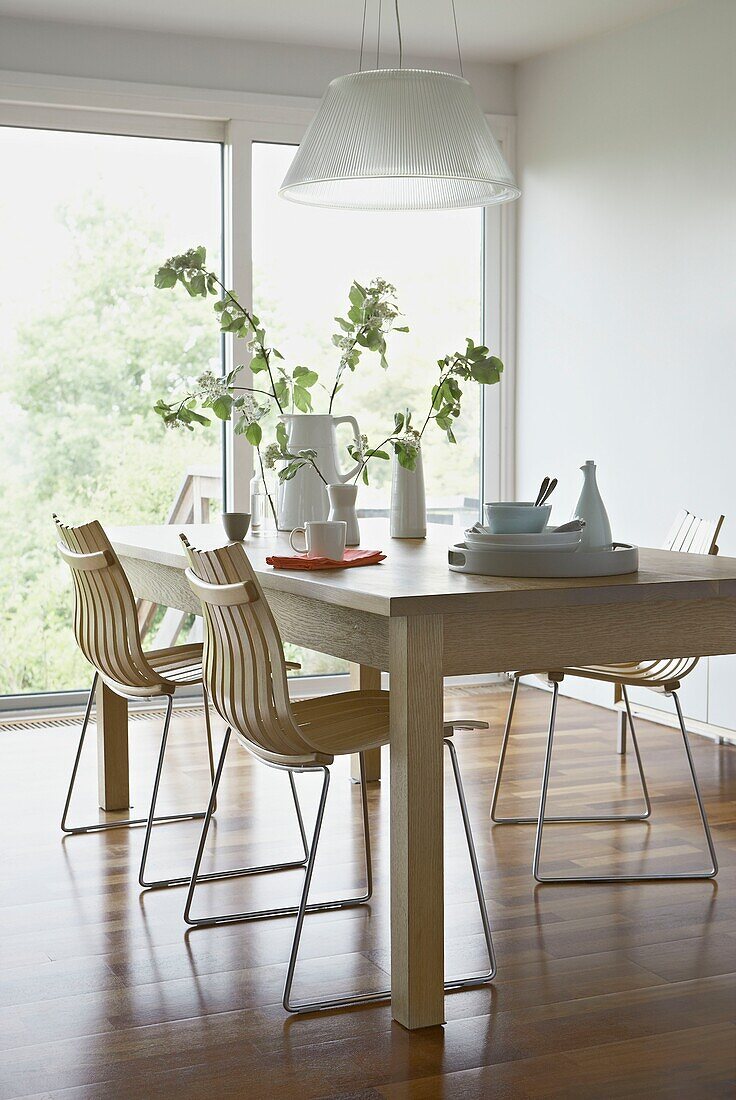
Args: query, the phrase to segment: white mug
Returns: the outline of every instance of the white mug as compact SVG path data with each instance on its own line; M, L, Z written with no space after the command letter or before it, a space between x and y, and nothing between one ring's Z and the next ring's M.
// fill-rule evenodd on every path
M343 559L347 532L347 523L343 521L307 521L304 526L294 528L289 537L291 547L296 553L305 554L310 557L325 557L339 562ZM299 534L304 537L304 547L295 544L294 537Z

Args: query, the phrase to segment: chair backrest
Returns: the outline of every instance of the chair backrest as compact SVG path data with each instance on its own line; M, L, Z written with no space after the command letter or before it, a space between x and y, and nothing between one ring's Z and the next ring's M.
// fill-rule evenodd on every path
M662 548L671 551L714 555L718 554L717 538L725 518L722 514L717 520L701 519L684 509L677 515Z
M278 762L307 762L323 759L308 742L296 722L289 699L285 660L279 631L254 571L241 544L232 544L210 551L198 551L181 535L190 565L186 573L189 583L202 604L205 624L204 673L208 693L219 715L244 738L259 756Z
M701 519L683 508L677 516L662 548L671 551L718 555L717 538L725 518L722 514L717 520ZM690 673L698 663L699 658L688 657L639 663L639 672L645 675L648 679L678 681Z
M74 629L77 642L87 659L110 686L124 688L128 694L144 696L171 692L173 686L152 669L143 652L137 618L135 600L126 575L100 523L96 521L75 527L63 524L53 516L59 540L56 548L71 570L75 593Z

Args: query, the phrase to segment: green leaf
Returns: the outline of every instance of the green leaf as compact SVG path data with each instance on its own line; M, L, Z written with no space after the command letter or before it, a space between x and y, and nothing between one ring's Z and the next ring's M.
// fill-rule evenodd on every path
M362 479L365 485L369 485L368 467L366 463L363 468L362 473Z
M279 422L276 427L276 440L282 451L286 451L288 444L288 435L286 427L283 422Z
M190 292L194 296L199 296L206 297L207 293L205 275L202 273L193 276L190 282Z
M248 442L255 447L260 445L262 438L262 429L259 423L250 423L245 430L245 436Z
M171 268L164 266L157 271L154 280L154 284L157 289L166 289L175 286L178 279L177 272Z
M299 385L294 385L293 390L293 400L295 405L299 411L305 413L310 411L312 407L311 396L308 391Z
M284 467L279 472L279 478L283 481L287 481L293 479L300 469L304 466L304 462L295 461Z
M397 326L395 327L394 327L393 331L398 332L407 333L410 331L409 326Z
M255 374L267 370L267 364L265 359L261 353L257 353L252 359L250 363L250 369Z
M352 305L356 307L362 307L365 300L365 293L359 286L357 283L353 283L349 292L349 299Z
M398 461L401 466L409 470L414 470L416 467L416 454L410 452L403 448L399 448L397 452Z
M500 358L496 356L491 356L489 361L496 370L500 373L502 373L504 369L504 365Z
M400 412L396 412L394 415L394 428L396 433L401 432L404 426L404 414Z
M217 397L210 405L215 416L224 421L229 420L232 412L233 404L233 398L229 395L225 394Z
M299 385L306 388L310 388L316 384L319 378L318 373L303 366L297 366L294 370L293 375L294 379L298 381Z
M199 413L189 409L182 409L180 412L179 417L182 421L188 424L195 422L202 425L209 425L211 422L209 418Z
M192 265L195 266L204 267L206 260L206 250L205 246L201 245L192 250L195 263Z
M352 332L353 326L350 322L341 317L335 317L334 319L341 327L345 332Z
M493 366L488 359L478 363L474 363L471 368L471 375L473 379L483 385L496 384L500 379L500 375L497 369Z

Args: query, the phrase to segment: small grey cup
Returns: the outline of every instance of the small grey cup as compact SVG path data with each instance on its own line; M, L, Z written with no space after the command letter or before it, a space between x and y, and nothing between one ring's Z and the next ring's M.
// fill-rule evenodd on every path
M231 542L242 542L245 538L248 532L250 526L251 516L249 513L237 512L223 512L221 516L226 535Z

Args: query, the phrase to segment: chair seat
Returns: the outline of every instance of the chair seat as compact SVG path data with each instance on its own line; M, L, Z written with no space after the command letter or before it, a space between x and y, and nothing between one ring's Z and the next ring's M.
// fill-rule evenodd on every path
M349 754L383 746L389 743L389 691L361 690L302 700L291 703L299 726L305 737L318 751L332 756ZM464 719L443 723L444 736L451 736L455 729L488 729L488 723Z
M641 686L657 690L679 685L676 662L667 662L667 669L663 663L658 663L658 667L652 667L652 662L645 665L623 665L572 667L561 669L565 674L628 686Z
M639 686L661 691L677 689L681 679L691 671L696 661L691 658L596 666L564 666L549 670L529 669L514 672L514 676L533 675L545 677L552 672L556 675L582 677L609 683L635 687Z
M146 658L153 669L166 680L179 685L201 683L203 674L202 669L203 643L190 643L163 649L146 651Z
M300 700L292 702L292 709L303 738L319 752L331 756L349 754L383 746L389 742L389 693L377 690L362 690Z

